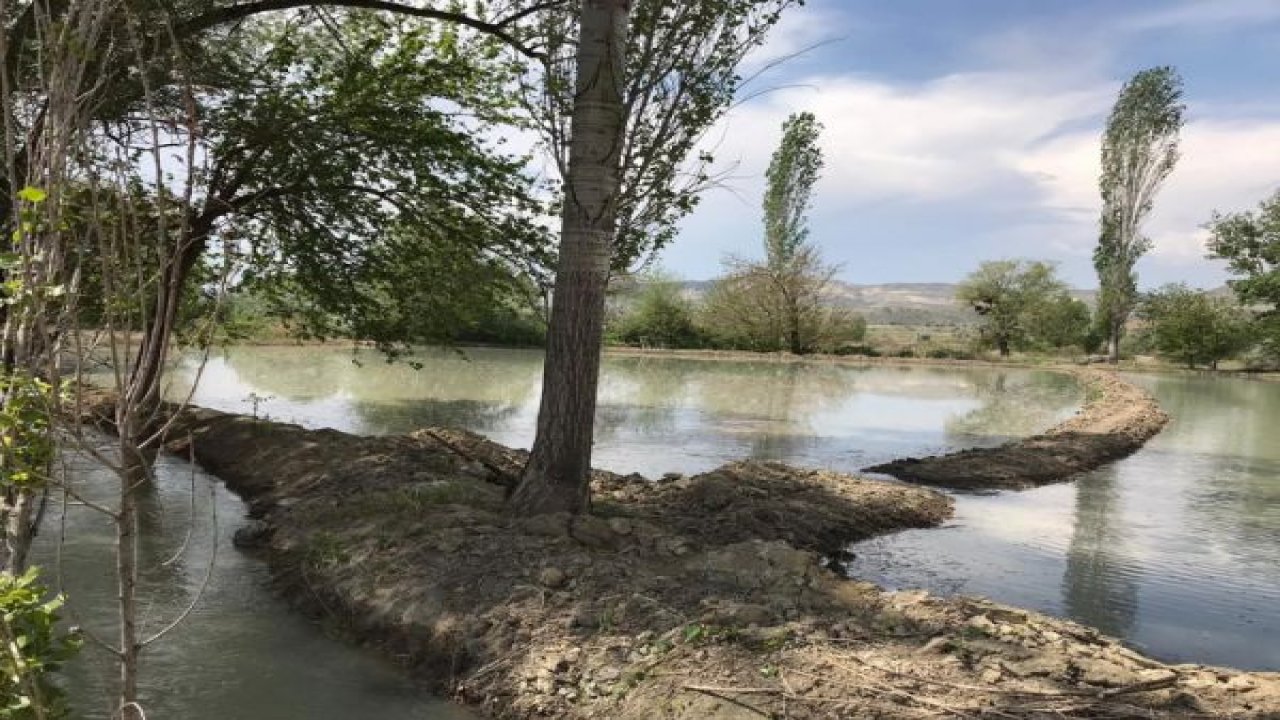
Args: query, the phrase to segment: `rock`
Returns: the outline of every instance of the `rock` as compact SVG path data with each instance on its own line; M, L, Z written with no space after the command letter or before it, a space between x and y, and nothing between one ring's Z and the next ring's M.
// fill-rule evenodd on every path
M616 666L606 666L596 671L593 678L598 682L603 683L614 683L622 677L622 669Z
M965 624L965 626L989 635L994 633L996 629L996 625L985 615L977 615L970 618Z
M894 592L886 594L886 599L891 606L897 608L904 608L919 604L929 597L929 593L924 590L909 590L905 591Z
M561 587L567 582L568 577L564 571L554 567L546 567L541 570L538 575L538 581L542 586L553 589Z
M613 517L608 520L608 525L611 530L618 535L624 536L632 534L632 525L628 519L620 517Z
M979 678L984 682L991 684L997 683L1001 680L1003 675L1000 669L996 667L988 667L980 673Z
M252 549L264 547L269 541L274 529L267 523L261 520L252 520L235 531L233 535L233 546L243 549Z
M1068 665L1067 659L1061 655L1051 654L1042 654L1021 661L1004 663L1003 667L1010 674L1019 678L1024 678L1036 676L1046 677L1059 676L1066 673Z
M810 576L819 570L819 562L816 554L799 550L782 541L765 541L755 540L726 546L687 561L691 569L701 569L708 578L746 588L766 589L777 592L805 587Z
M1103 687L1124 687L1140 681L1139 677L1136 673L1117 664L1103 659L1079 658L1072 661L1072 665L1077 669L1081 680L1088 684Z

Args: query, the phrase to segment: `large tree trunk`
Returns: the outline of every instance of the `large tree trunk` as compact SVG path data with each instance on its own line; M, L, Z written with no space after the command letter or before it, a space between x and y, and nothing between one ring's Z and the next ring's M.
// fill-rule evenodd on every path
M509 503L515 513L581 512L588 508L593 431L605 307L605 295L615 226L620 180L620 157L626 121L622 98L625 48L630 0L586 0L581 7L575 95L558 267L549 326L540 412L531 456Z

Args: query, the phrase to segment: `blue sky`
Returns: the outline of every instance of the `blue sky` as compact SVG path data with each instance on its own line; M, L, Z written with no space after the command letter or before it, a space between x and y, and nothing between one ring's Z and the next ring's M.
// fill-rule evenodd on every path
M759 255L763 174L789 112L812 110L825 125L823 144L827 165L810 218L811 237L830 261L842 264L841 279L857 283L956 281L987 258L1024 257L1057 261L1066 280L1079 287L1096 287L1089 256L1096 238L1099 136L1117 90L1134 72L1155 65L1174 65L1185 78L1188 122L1183 134L1183 156L1145 227L1156 246L1138 267L1143 287L1184 280L1208 288L1225 280L1221 263L1204 259L1204 223L1214 211L1252 208L1280 184L1280 0L811 0L784 20L753 63L824 43L758 79L755 89L771 91L735 109L707 139L730 178L724 188L710 191L661 260L663 267L690 280L714 277L726 255Z

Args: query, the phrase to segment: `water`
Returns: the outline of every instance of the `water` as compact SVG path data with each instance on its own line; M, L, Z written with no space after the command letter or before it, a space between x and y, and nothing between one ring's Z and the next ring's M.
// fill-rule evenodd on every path
M594 459L596 466L623 473L701 472L741 458L778 459L809 466L853 470L902 456L997 444L1044 428L1075 411L1081 398L1076 382L1062 374L1024 370L713 361L669 358L606 356L601 379ZM274 419L362 434L401 433L432 424L466 427L512 447L529 447L533 439L540 392L541 352L499 349L429 352L420 371L403 364L388 365L374 351L353 352L327 347L236 348L208 360L194 403L247 414L255 411ZM189 365L174 383L179 386L192 371Z
M205 592L186 621L144 651L142 695L148 717L190 720L346 720L368 716L396 720L459 720L476 717L460 707L431 697L393 666L373 654L329 638L270 592L266 565L233 549L229 537L243 523L244 505L209 476L174 458L160 462L154 491L143 499L140 566L145 572L141 589L145 633L155 633L179 615L203 586ZM113 528L101 515L85 507L70 507L66 515L66 542L60 563L64 589L71 599L69 620L114 643L111 612L115 602ZM65 673L77 718L105 719L111 717L114 667L101 647L89 643ZM101 464L72 455L66 464L81 493L98 502L112 503L106 492L115 480ZM53 510L33 555L51 583L58 577L57 546L61 512ZM184 544L191 529L187 550L176 562L165 564ZM191 503L193 482L196 489L194 512Z
M940 592L979 595L1068 617L1104 630L1157 657L1171 661L1208 663L1267 670L1280 670L1280 438L1280 384L1237 379L1139 376L1132 379L1151 390L1174 419L1168 428L1134 456L1082 477L1078 482L1017 493L960 496L955 519L944 529L906 532L860 544L849 572L894 587L925 587Z

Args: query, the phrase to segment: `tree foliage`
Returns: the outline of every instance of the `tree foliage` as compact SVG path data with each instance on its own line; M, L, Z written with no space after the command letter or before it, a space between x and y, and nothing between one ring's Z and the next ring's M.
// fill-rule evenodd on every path
M529 278L541 279L550 256L548 233L536 222L541 213L523 157L506 155L484 138L511 110L501 90L510 68L483 47L468 47L446 29L358 14L342 21L342 43L334 43L325 25L264 22L236 34L237 50L228 55L240 80L208 99L211 161L201 219L251 252L256 266L245 280L270 293L283 313L307 336L345 335L384 342L445 340L472 321L476 313L523 294Z
M1280 191L1261 204L1257 211L1214 215L1209 225L1211 236L1209 243L1210 257L1227 260L1230 271L1237 277L1228 282L1242 303L1262 305L1268 314L1280 314Z
M793 261L808 240L807 216L812 203L812 192L824 165L822 153L818 143L822 127L811 112L792 114L784 123L782 140L772 157L766 176L767 185L763 203L765 231L766 261L772 266L781 268Z
M802 0L699 0L677 3L660 0L637 0L631 9L623 97L627 126L621 152L621 190L617 200L617 224L613 250L613 269L622 271L649 258L675 238L678 222L696 207L701 192L717 182L710 172L712 154L699 148L706 134L733 104L745 82L738 70L744 58L761 45L786 8L802 4ZM573 29L579 0L574 0L538 15L537 35L547 43L542 76L529 78L523 93L530 117L564 177L569 143L569 122L574 99L573 64L577 46Z
M1076 341L1081 335L1078 323L1079 306L1075 305L1065 284L1057 278L1054 266L1046 262L1019 260L985 261L959 285L956 296L959 301L971 307L981 318L980 336L987 343L997 349L1002 356L1008 356L1012 348L1039 342L1055 346L1063 340Z
M618 342L628 345L667 348L697 348L704 344L703 334L695 322L693 303L683 295L679 282L659 273L651 273L644 277L631 306L613 325L609 334Z
M58 627L58 611L64 602L62 596L51 597L38 582L36 569L32 568L20 576L0 571L0 720L54 720L69 716L62 691L53 681L53 674L76 653L80 645L79 638Z
M1139 309L1140 315L1147 323L1146 333L1151 345L1161 354L1184 363L1190 368L1200 364L1216 368L1219 361L1233 356L1248 348L1253 340L1253 326L1247 313L1237 304L1226 298L1214 297L1205 292L1191 289L1183 283L1165 286L1148 294L1143 298Z
M1179 158L1179 134L1183 123L1182 80L1172 67L1156 67L1138 73L1123 87L1108 120L1102 143L1102 171L1100 186L1103 206L1101 215L1099 239L1093 257L1100 284L1098 316L1108 337L1109 353L1113 362L1118 359L1119 341L1137 298L1135 264L1151 247L1151 241L1142 234L1142 225L1153 206L1157 192Z

